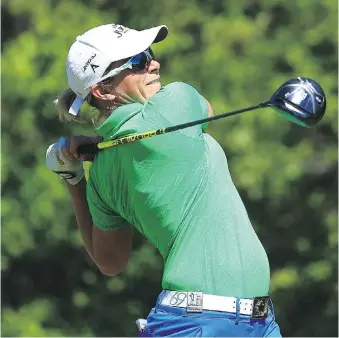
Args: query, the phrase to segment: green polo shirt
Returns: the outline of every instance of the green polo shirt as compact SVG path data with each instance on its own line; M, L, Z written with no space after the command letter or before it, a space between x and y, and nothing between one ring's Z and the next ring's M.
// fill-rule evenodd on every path
M252 227L245 208L231 178L225 154L222 148L209 134L205 133L203 124L182 130L106 149L97 155L90 169L87 191L87 198L94 225L104 231L115 231L130 223L147 238L159 251L164 259L163 288L173 290L193 290L216 295L249 297L267 295L270 281L269 265L265 251ZM106 140L175 125L208 117L208 107L202 96L190 85L180 82L175 82L163 87L150 99L144 104L138 103L128 104L116 109L97 131Z

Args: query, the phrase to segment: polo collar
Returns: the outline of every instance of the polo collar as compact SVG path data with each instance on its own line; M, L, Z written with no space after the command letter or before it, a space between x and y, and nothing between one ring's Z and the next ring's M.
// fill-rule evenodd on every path
M102 125L97 128L97 133L101 136L103 136L105 140L110 139L117 133L121 126L134 116L139 113L140 113L144 105L140 103L130 103L132 104L127 104L119 107L112 112L110 116L106 119Z

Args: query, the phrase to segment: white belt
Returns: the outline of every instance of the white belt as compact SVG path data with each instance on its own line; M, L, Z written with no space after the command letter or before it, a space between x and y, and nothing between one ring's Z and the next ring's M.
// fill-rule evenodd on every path
M227 297L208 294L204 294L200 292L170 291L166 290L163 298L159 304L174 307L186 308L188 312L200 312L203 310L220 311L225 312L236 313L237 306L235 297ZM241 298L239 302L239 313L243 315L250 315L254 318L261 318L267 316L268 308L268 303L269 297L257 297L253 298Z

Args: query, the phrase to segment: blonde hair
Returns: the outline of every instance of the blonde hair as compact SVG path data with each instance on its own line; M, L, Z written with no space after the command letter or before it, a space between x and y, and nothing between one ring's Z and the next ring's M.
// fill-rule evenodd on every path
M74 92L69 88L60 93L57 98L53 101L57 113L61 122L67 123L68 122L75 122L84 124L85 123L89 123L89 121L81 117L81 109L76 117L68 112L70 108L77 96L75 92ZM95 126L102 124L107 117L107 113L100 110L100 106L98 100L90 93L85 100L89 106L93 107L91 121Z
M69 88L68 88L62 92L58 95L57 99L53 101L54 104L58 115L61 122L69 122L73 121L80 122L78 117L74 116L69 113L69 110L72 104L76 98L76 94Z

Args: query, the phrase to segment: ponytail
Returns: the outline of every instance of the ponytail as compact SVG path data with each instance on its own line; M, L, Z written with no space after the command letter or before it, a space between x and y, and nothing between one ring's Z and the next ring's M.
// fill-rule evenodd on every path
M58 114L60 121L65 123L70 122L75 122L83 124L86 123L91 123L96 127L102 124L110 114L111 112L109 113L101 111L99 102L94 96L90 94L86 97L85 101L92 109L90 116L81 116L81 110L77 117L69 113L70 108L77 96L69 87L67 89L60 93L57 98L53 102L55 106L57 114ZM112 110L117 107L115 107L110 109Z
M83 122L80 118L79 116L75 116L69 113L69 110L72 104L76 98L78 96L69 88L68 88L62 92L58 95L57 99L53 101L54 104L58 115L61 122L70 122L74 121L79 123Z

